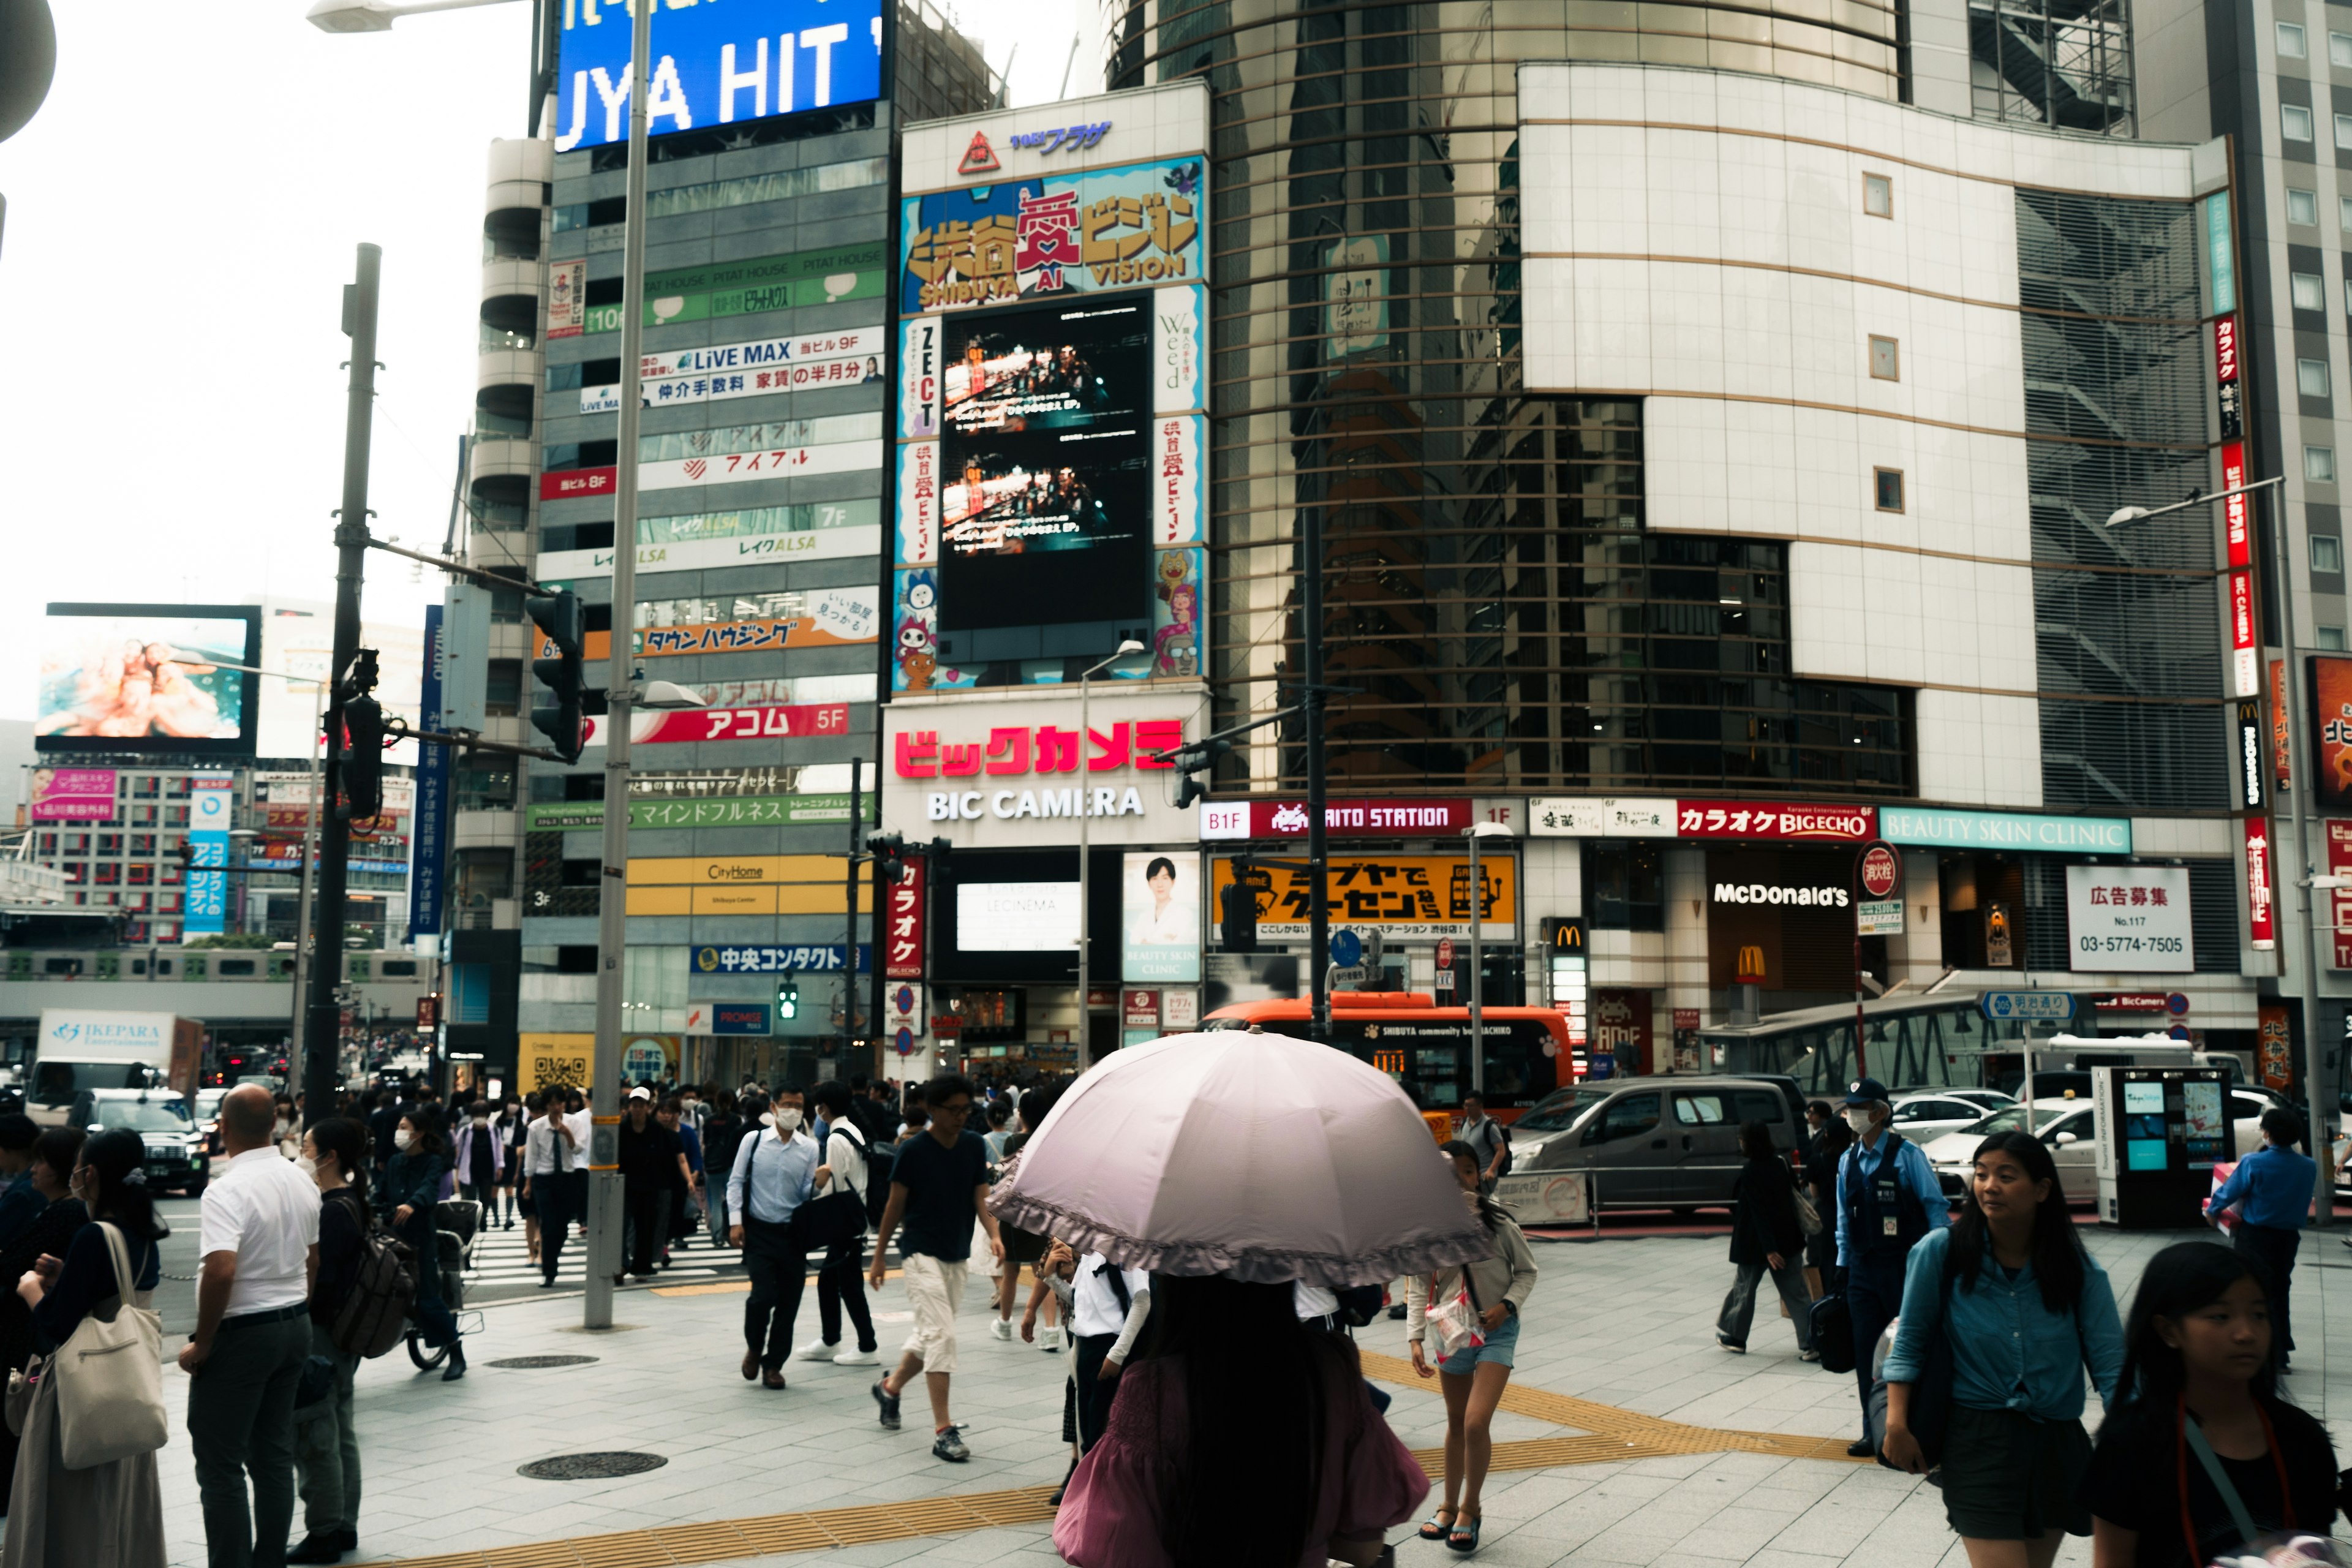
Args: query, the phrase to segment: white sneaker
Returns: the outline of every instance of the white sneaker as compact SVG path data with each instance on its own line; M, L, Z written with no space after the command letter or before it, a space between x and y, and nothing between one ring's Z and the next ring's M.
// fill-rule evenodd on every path
M1000 1318L992 1321L990 1332L992 1338L1000 1342L1010 1341L1013 1337L1012 1326L1009 1320Z
M1062 1329L1058 1326L1047 1326L1039 1330L1037 1339L1038 1350L1045 1352L1059 1352L1062 1348Z
M801 1362L820 1362L830 1363L838 1361L838 1345L815 1342L806 1346L795 1353L793 1359Z
M828 1358L841 1365L863 1366L878 1364L878 1356L874 1352L860 1351L852 1347Z

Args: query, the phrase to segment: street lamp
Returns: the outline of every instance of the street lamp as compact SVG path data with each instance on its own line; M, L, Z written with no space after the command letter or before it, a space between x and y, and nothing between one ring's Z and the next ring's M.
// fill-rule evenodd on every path
M1089 828L1094 793L1087 776L1087 750L1089 743L1090 679L1120 659L1145 652L1139 640L1123 639L1115 652L1088 668L1081 676L1081 718L1078 749L1080 781L1079 826L1079 931L1077 940L1077 994L1078 1010L1076 1063L1081 1073L1091 1065L1089 995Z
M1475 823L1462 831L1467 842L1470 902L1469 936L1470 972L1468 1009L1471 1041L1471 1086L1474 1092L1484 1095L1482 915L1484 900L1480 852L1482 839L1511 837L1511 830L1499 823Z
M316 0L306 14L306 19L320 30L332 34L380 33L390 30L398 16L476 7L504 2L499 0Z

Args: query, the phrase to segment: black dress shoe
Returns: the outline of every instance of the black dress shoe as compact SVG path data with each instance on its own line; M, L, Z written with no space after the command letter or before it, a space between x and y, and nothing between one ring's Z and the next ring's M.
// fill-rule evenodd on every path
M346 1528L336 1531L333 1538L335 1546L346 1552L358 1550L358 1540L355 1528Z
M450 1348L448 1363L442 1375L442 1381L450 1382L458 1380L466 1374L467 1368L461 1343L453 1342Z
M1865 1436L1850 1444L1846 1451L1851 1458L1867 1458L1875 1456L1876 1450L1869 1438Z
M334 1532L314 1532L308 1533L303 1540L287 1552L285 1561L290 1564L329 1564L340 1563L346 1549L339 1545Z

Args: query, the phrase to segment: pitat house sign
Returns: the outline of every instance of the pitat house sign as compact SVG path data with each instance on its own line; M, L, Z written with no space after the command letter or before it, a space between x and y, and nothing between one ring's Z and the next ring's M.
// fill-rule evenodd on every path
M2129 855L2133 851L2130 819L1967 811L1885 805L1878 808L1881 837L1891 843L1945 847L1974 847Z

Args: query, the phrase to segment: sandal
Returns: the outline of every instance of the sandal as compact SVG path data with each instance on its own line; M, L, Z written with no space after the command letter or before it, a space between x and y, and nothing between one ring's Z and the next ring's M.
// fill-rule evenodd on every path
M1451 1533L1454 1521L1442 1520L1440 1516L1452 1514L1458 1517L1458 1509L1441 1507L1433 1512L1430 1519L1420 1525L1418 1532L1420 1538L1429 1541L1443 1541Z
M1465 1525L1458 1510L1456 1521L1447 1536L1445 1543L1450 1550L1465 1554L1474 1552L1477 1547L1483 1515L1471 1517Z

